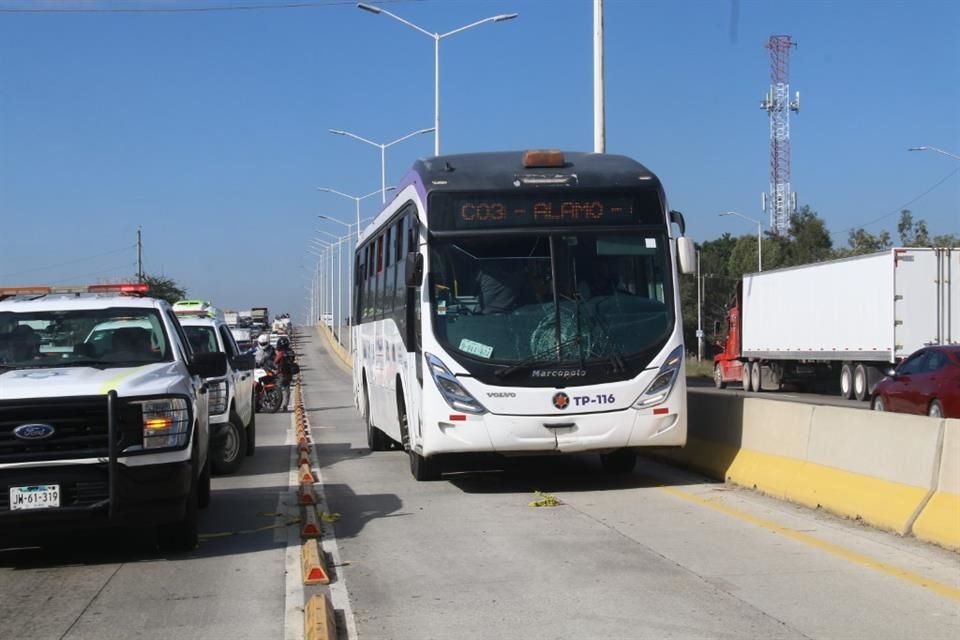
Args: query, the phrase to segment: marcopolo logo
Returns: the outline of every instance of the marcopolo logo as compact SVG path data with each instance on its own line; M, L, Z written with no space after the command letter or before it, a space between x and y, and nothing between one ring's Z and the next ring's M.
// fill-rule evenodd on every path
M570 402L570 398L567 394L562 392L558 392L553 396L552 401L554 407L561 410L565 410L569 406Z
M584 377L588 374L584 369L536 369L531 372L531 377L538 378L571 378Z
M47 438L51 436L55 433L55 429L49 424L26 424L16 427L13 431L14 436L23 440L39 440Z

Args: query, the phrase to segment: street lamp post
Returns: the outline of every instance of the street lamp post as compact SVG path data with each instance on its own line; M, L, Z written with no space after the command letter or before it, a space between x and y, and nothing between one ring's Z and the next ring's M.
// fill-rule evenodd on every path
M925 146L910 147L907 151L933 151L947 156L955 159L960 160L960 155L945 151L941 149L935 147L929 146L923 145Z
M336 242L331 244L331 247L336 247L337 265L336 269L337 275L336 304L331 306L336 308L335 319L336 330L334 334L338 341L342 346L341 326L342 328L342 258L342 245L348 236L338 236L322 230L318 231L336 239ZM331 252L331 278L334 270L333 263L333 255Z
M348 131L336 129L328 129L331 134L346 136L379 148L381 157L381 184L382 202L385 203L386 184L385 183L385 153L387 148L414 136L434 131L434 128L425 128L414 131L392 141L387 143L378 143L365 138Z
M718 215L721 216L726 216L731 215L736 216L753 223L757 225L758 231L758 271L762 273L762 222L748 217L734 211L727 211Z
M490 22L501 22L511 20L517 17L518 13L504 14L489 17L458 28L442 34L438 32L431 32L384 9L361 2L357 4L358 8L374 14L384 14L421 33L426 35L434 40L435 64L435 113L433 130L435 135L434 156L440 155L439 69L439 48L440 40L483 24Z
M347 235L338 239L338 244L344 240L352 237L352 224L345 223L337 219L322 215L318 215L319 218L329 221L337 223L346 227L348 231ZM353 299L352 295L353 285L353 279L350 275L352 272L352 261L351 267L348 271L348 312L353 314ZM342 284L342 247L338 252L338 280ZM352 331L348 331L348 350L352 351ZM343 316L341 311L338 326L338 333L343 321ZM342 300L342 292L338 300L338 305ZM341 338L340 343L344 343Z

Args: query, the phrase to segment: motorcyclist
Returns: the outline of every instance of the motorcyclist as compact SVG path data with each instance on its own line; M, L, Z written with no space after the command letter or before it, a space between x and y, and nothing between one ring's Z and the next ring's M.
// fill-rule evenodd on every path
M282 336L277 340L277 345L275 359L275 366L277 373L277 379L282 391L282 410L287 411L290 395L290 390L293 374L294 376L294 364L295 356L291 348L289 338Z
M257 347L255 353L255 361L256 367L270 370L275 369L276 351L270 343L269 334L263 333L257 337Z

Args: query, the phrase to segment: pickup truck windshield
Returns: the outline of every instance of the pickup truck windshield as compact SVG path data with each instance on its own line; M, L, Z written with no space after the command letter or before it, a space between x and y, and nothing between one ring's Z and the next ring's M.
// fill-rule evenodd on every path
M0 312L0 364L5 368L42 368L74 366L118 367L172 361L172 351L159 313L155 309L133 308L111 308L107 309L13 312L6 311Z

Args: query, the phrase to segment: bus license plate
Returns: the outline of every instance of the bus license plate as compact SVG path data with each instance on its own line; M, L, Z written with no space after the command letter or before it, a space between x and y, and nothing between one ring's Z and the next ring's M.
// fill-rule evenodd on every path
M10 487L10 510L21 510L55 508L60 506L60 485L37 485L35 486Z

